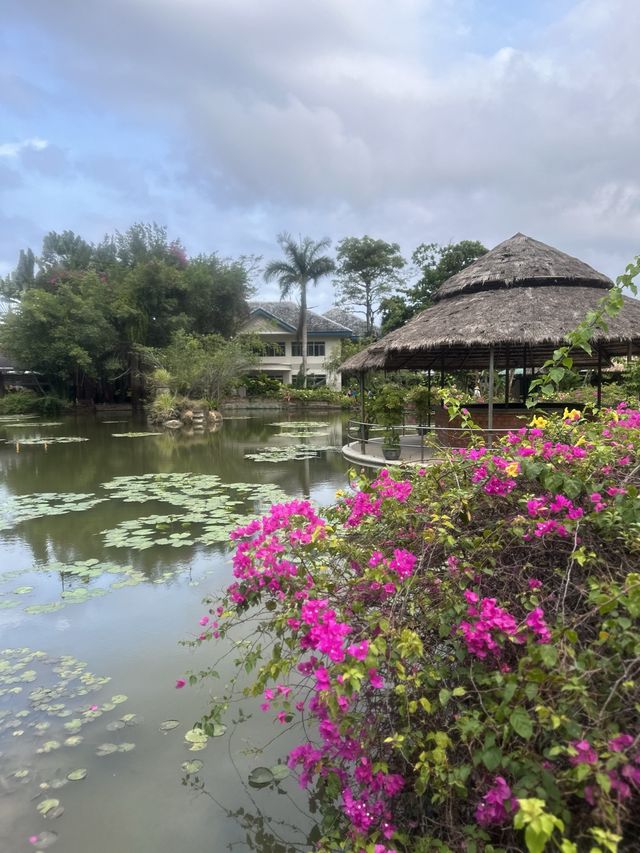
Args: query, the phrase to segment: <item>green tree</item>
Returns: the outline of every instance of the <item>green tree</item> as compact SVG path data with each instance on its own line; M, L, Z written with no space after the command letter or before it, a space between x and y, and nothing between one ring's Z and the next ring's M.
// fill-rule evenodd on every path
M405 297L398 295L394 295L381 300L380 305L381 327L381 332L383 336L396 329L404 325L413 315L413 311Z
M364 315L366 322L366 337L372 336L374 330L374 320L382 298L404 281L398 272L407 264L400 253L400 245L365 236L361 238L345 238L337 244L337 278L335 282L339 304Z
M15 271L11 273L3 279L0 277L0 293L4 296L10 299L19 299L27 289L35 285L35 255L29 247L27 250L20 250L18 263Z
M258 358L252 336L244 336L228 341L218 334L198 335L180 329L173 336L168 346L161 349L143 349L143 357L150 370L162 368L170 373L169 385L174 392L191 397L205 397L217 405L233 386L235 382L257 364Z
M412 260L421 272L421 277L417 283L408 293L413 314L432 304L434 293L442 283L472 263L488 251L486 247L478 241L463 240L457 243L443 246L436 243L420 244L413 253Z
M316 284L321 277L332 273L335 269L335 263L329 256L321 254L331 245L328 237L316 242L309 237L301 238L297 243L290 234L284 232L278 236L278 242L286 259L271 261L264 270L264 277L267 282L277 280L280 287L281 297L285 298L295 291L299 291L300 296L299 335L301 342L303 387L307 388L307 287L309 283Z
M47 376L55 383L60 391L67 392L69 385L73 385L75 398L82 397L85 380L99 380L108 376L116 367L113 358L118 349L117 332L113 322L109 302L105 297L103 284L94 273L86 273L81 280L74 280L73 284L62 283L55 292L33 287L24 293L19 309L7 316L0 330L0 348L32 369Z
M242 260L233 261L220 259L216 254L198 256L191 260L185 271L186 294L185 299L185 309L189 319L189 326L192 331L201 334L216 333L230 338L235 332L240 322L248 313L247 299L253 290L249 282L249 272L246 262Z
M41 275L47 275L60 268L67 270L87 270L90 266L93 259L94 247L80 236L69 230L59 233L51 231L43 238L42 252L38 262Z

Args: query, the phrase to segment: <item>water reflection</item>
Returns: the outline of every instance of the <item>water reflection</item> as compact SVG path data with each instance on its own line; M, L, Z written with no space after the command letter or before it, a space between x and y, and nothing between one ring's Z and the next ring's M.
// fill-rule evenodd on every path
M105 545L103 533L124 521L177 511L175 506L158 501L131 503L113 497L86 510L25 520L1 532L0 569L0 648L34 648L54 657L70 655L87 662L89 670L110 676L109 687L94 700L99 706L116 694L128 695L128 708L146 722L136 728L135 751L97 758L97 746L117 740L99 719L71 754L66 746L36 757L32 787L22 786L0 800L0 848L19 852L34 849L26 839L48 829L60 834L59 848L67 853L113 853L113 849L149 853L179 849L185 853L222 849L286 853L310 848L308 834L314 822L308 804L291 779L277 791L251 791L245 782L257 756L246 744L221 737L207 747L204 770L197 784L186 779L186 789L195 795L185 803L180 767L188 756L181 735L207 708L206 690L174 691L175 678L186 670L209 666L215 650L204 647L189 653L178 641L192 634L202 610L201 599L208 593L216 594L230 579L229 554L224 544L198 544L180 548L156 545L145 550ZM224 483L273 484L292 497L307 496L321 504L332 502L336 489L344 487L346 466L339 453L321 452L317 458L273 463L248 461L244 455L269 447L305 443L322 446L343 444L343 417L318 415L311 419L326 421L325 434L305 439L285 437L273 422L299 420L269 411L264 417L227 421L217 433L169 433L141 438L113 438L112 433L144 431L144 423L132 420L112 424L90 416L65 418L60 427L31 425L15 432L0 423L0 439L34 435L76 435L90 439L84 443L25 446L16 453L15 442L0 444L0 475L4 497L76 492L110 498L100 485L115 478L154 473L216 474ZM34 811L41 781L76 768L87 768L89 777L82 783L68 783L59 796L66 810L60 820L48 823ZM251 737L258 744L273 739L273 722L258 712L251 722ZM33 729L24 725L25 734L11 738L10 748L31 754L38 743ZM16 709L14 696L0 687L0 711ZM166 719L179 719L182 728L164 735L158 727ZM39 605L49 603L65 604L64 611L38 612ZM279 742L272 764L287 751Z

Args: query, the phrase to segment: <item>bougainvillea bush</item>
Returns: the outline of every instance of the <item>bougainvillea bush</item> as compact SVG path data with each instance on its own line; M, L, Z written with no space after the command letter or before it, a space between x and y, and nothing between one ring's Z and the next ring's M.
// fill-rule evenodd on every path
M640 536L639 474L640 412L622 406L596 414L568 413L554 420L538 416L491 448L475 447L453 453L443 463L412 472L383 470L371 481L356 479L334 507L321 514L306 500L273 506L267 515L235 531L234 584L201 622L199 643L237 637L251 624L251 641L239 666L256 674L252 691L276 725L293 726L300 742L287 757L301 784L321 798L323 819L320 849L387 853L391 851L607 851L634 849L640 829ZM202 722L205 730L222 719L233 698L233 686Z

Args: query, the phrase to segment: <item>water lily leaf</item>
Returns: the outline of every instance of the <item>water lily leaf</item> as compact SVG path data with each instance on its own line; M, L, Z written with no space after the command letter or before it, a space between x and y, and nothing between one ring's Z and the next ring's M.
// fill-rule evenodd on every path
M127 701L128 697L127 696L122 694L119 694L112 697L111 700L114 704L120 704L126 701Z
M278 782L283 780L290 775L290 770L286 765L282 764L277 764L270 769L275 781Z
M98 746L96 750L96 755L99 757L103 757L114 753L118 751L118 747L116 744L108 743L103 743Z
M121 720L111 721L106 727L106 730L111 732L119 730L125 727L126 723Z
M121 752L127 752L131 751L135 749L135 744L126 742L121 744L118 747L118 751Z
M225 724L214 723L212 728L211 737L219 737L225 734L227 727Z
M192 774L197 772L202 769L203 765L202 761L198 759L193 759L195 760L186 761L181 764L182 770L188 774Z
M20 595L28 594L33 591L34 587L32 586L20 586L13 590L13 594Z
M208 736L200 729L192 729L185 732L184 738L187 742L192 743L206 741Z
M60 801L56 799L46 799L37 804L37 810L41 815L46 816L48 812L54 809L59 807Z
M249 775L248 780L250 786L256 788L262 788L274 783L274 776L271 770L265 767L257 767L252 770Z
M72 781L80 781L86 778L88 773L87 769L81 768L75 770L68 773L66 778Z
M180 722L177 720L168 720L161 723L158 729L163 732L167 732L172 730L180 726Z
M78 745L83 742L84 738L81 736L71 736L64 741L64 745L69 747L73 747Z

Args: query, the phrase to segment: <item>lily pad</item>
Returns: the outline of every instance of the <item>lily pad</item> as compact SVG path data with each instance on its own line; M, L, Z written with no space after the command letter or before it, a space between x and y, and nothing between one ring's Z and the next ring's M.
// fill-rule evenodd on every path
M251 771L248 778L248 782L251 787L258 788L263 788L271 785L274 781L274 775L270 769L265 767L257 767Z
M118 751L118 745L111 743L103 743L98 746L96 750L96 755L99 757L103 757L114 753Z
M282 781L290 775L290 770L286 765L282 764L278 764L270 768L272 774L275 781L278 782Z
M56 809L60 806L60 801L56 799L46 799L37 804L37 809L40 814L46 817L49 811Z
M75 770L68 773L66 778L72 781L80 781L86 778L88 773L87 769L81 768Z
M180 722L177 720L168 720L161 723L158 729L163 732L168 732L180 726Z
M202 761L198 759L193 759L195 760L186 761L181 764L182 770L188 774L192 774L197 772L202 769L203 765Z

